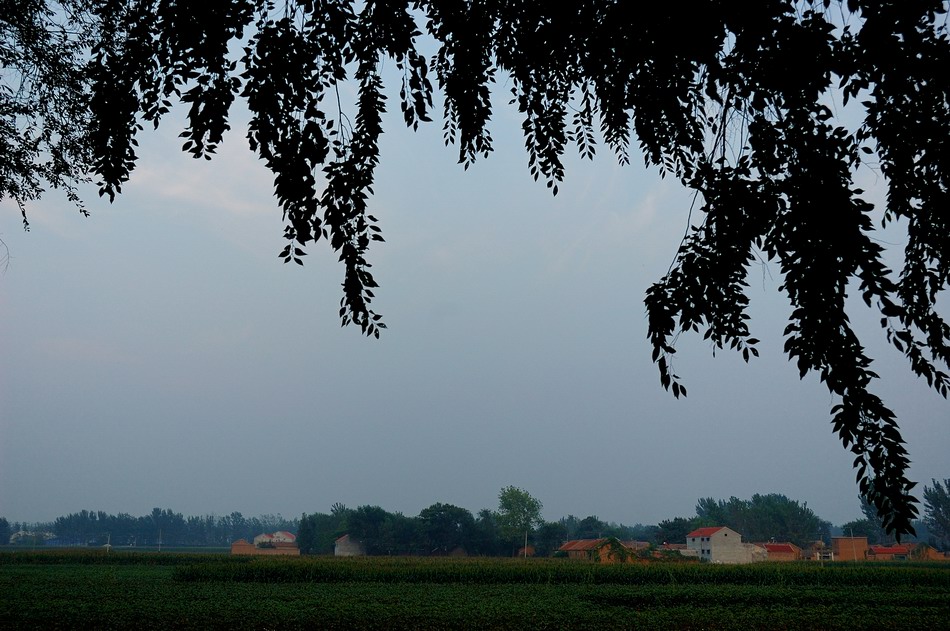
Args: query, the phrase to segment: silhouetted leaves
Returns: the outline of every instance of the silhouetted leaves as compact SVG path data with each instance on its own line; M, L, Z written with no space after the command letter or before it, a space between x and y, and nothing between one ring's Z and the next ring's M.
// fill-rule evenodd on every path
M93 0L53 4L22 3L2 21L3 63L32 80L25 107L6 89L0 96L0 195L29 200L40 179L68 187L90 165L104 194L114 198L136 164L136 136L145 120L156 126L176 99L189 106L182 150L207 159L221 144L234 98L243 98L251 112L248 143L274 174L274 191L285 221L283 260L302 264L303 247L326 238L345 266L340 319L377 338L384 324L371 307L376 286L367 257L370 241L383 241L376 219L368 214L387 96L379 68L389 58L400 72L399 102L404 122L414 129L431 118L433 73L444 96L443 140L457 145L463 167L491 152L491 87L501 73L521 114L529 173L556 193L565 175L562 155L571 142L587 159L595 155L596 129L621 163L627 163L633 136L645 161L695 192L695 214L668 273L646 292L648 331L662 386L678 397L687 394L671 363L679 333L700 330L716 349L733 348L746 360L759 354L748 326L746 277L753 260L776 261L791 308L784 349L803 377L814 371L834 396L833 429L855 457L859 486L893 533L909 533L917 510L906 475L908 460L894 415L872 391L876 374L845 310L849 291L880 312L886 337L919 376L945 397L950 389L950 328L934 307L950 278L950 149L950 58L945 1L777 0L749 3L700 2L649 6L612 0L555 3L530 0L309 0L213 0ZM889 188L883 224L899 221L908 233L901 270L892 273L873 234L877 213L853 180L864 159L876 160ZM77 40L43 29L55 6L67 6L86 21ZM857 130L846 127L829 107L834 91L865 108ZM359 94L352 119L340 99L340 84L353 80ZM436 42L431 60L415 48L423 31ZM30 122L22 140L12 132L18 119ZM48 148L53 160L37 167L38 154ZM38 136L45 120L52 133ZM88 48L88 69L79 59ZM63 125L74 114L77 128Z

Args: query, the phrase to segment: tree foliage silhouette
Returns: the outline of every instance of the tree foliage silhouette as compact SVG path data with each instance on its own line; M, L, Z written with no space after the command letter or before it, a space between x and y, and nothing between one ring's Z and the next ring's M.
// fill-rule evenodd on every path
M803 375L816 372L837 401L832 410L834 432L853 453L861 493L878 509L889 532L910 533L917 509L906 474L909 461L894 414L871 389L877 376L849 321L846 298L852 292L880 314L882 330L915 372L946 398L950 328L934 307L948 280L950 137L950 61L946 2L930 0L767 0L744 4L713 0L643 7L618 0L380 0L357 3L350 0L88 0L58 5L77 7L96 24L89 65L48 102L69 104L76 93L89 96L78 130L56 130L81 167L85 150L102 194L114 199L136 164L136 136L146 122L157 126L176 99L189 107L183 149L197 158L210 158L222 140L232 103L242 97L251 112L247 141L275 176L275 193L285 219L283 259L301 264L307 245L327 239L345 267L340 318L377 338L384 323L371 306L376 285L367 256L371 241L383 239L369 207L386 99L379 67L391 59L402 74L398 99L406 124L414 128L432 117L433 78L444 97L444 139L457 147L464 167L492 152L490 88L501 74L521 112L529 172L557 193L567 146L574 143L582 156L594 157L598 133L620 162L627 163L634 139L645 162L696 192L696 220L681 244L670 271L647 291L648 331L662 386L683 397L687 391L672 365L679 333L700 330L717 348L734 348L747 360L758 353L747 323L746 275L756 257L778 262L791 308L784 349ZM853 180L864 161L876 164L889 189L880 220L907 230L902 268L895 273L884 264L882 246L873 238L875 209ZM28 199L35 158L14 148L3 155L0 194ZM4 52L28 48L31 40L8 41L12 17L47 12L49 3L29 1L4 12ZM829 103L836 94L864 109L855 127L836 117ZM343 113L337 87L352 76L359 93L353 120ZM35 101L23 112L0 112L8 120L62 120ZM423 30L438 46L431 59L416 46Z
M40 197L46 186L62 189L70 200L86 215L77 186L90 180L91 146L89 139L88 81L85 73L84 60L98 30L97 22L85 0L66 0L58 3L34 2L0 2L0 145L0 199L9 198L19 206L25 229L29 228L26 204ZM8 252L0 262L4 265L8 262Z

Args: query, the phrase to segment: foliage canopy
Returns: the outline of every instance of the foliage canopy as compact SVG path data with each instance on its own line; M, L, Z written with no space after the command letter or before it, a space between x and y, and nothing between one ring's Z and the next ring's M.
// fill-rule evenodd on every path
M499 507L497 520L499 525L500 535L516 543L521 535L527 538L527 534L535 528L543 524L541 513L543 507L542 503L527 491L513 486L502 488L499 494Z
M69 189L90 170L104 195L114 198L136 165L136 137L146 123L157 125L176 99L189 109L183 151L208 159L221 143L234 99L244 99L251 113L248 143L275 175L275 193L285 219L283 260L301 263L307 245L326 239L345 268L340 317L376 337L385 325L371 306L376 285L367 256L372 240L382 240L376 220L368 211L386 102L380 65L391 59L402 74L398 101L407 125L414 128L432 117L434 81L444 96L444 136L465 166L491 152L491 85L502 75L522 116L529 171L556 193L568 144L592 158L599 134L620 162L629 162L634 141L646 162L696 192L695 217L668 273L646 292L649 332L662 386L678 397L687 392L673 368L674 342L682 331L701 331L716 347L736 349L746 359L758 353L747 323L746 272L756 257L778 262L791 308L784 349L803 375L817 373L838 402L832 410L834 432L853 453L861 493L876 506L889 532L908 533L917 510L906 473L909 461L895 415L873 391L871 360L849 323L846 299L853 292L879 313L886 337L932 387L947 396L950 328L934 307L949 278L950 59L945 2L937 0L767 0L744 4L711 0L649 7L616 0L381 0L356 3L352 0L72 0L5 3L1 25L3 69L26 81L0 92L0 195L22 202L38 194L41 181ZM872 237L876 217L907 232L902 267L894 272L884 263L882 246ZM887 184L886 207L876 210L853 180L861 164L874 164ZM355 116L348 118L341 109L337 87L352 77L359 90ZM830 107L834 94L861 107L857 123L851 126ZM416 45L424 30L438 50L429 58ZM76 31L46 28L60 15L67 15Z
M830 530L831 524L822 520L804 503L792 500L781 494L754 494L750 500L741 500L733 496L727 501L709 497L699 499L696 509L697 518L703 523L728 526L740 532L746 541L786 541L791 542L803 548L816 541L830 539Z

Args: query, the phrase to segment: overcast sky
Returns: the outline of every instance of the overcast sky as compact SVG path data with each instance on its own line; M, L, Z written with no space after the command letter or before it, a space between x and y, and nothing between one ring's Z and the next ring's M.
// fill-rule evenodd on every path
M675 365L690 394L679 401L661 389L648 344L643 292L668 269L688 220L690 193L640 166L619 167L603 145L592 163L569 157L566 179L557 198L529 176L517 112L503 106L492 121L495 154L464 172L453 149L443 147L439 121L414 134L403 127L400 112L388 115L372 206L387 239L369 253L380 288L374 305L390 327L377 342L339 325L342 267L324 246L311 249L304 268L280 262L283 223L272 193L272 177L248 150L240 111L217 159L199 162L182 153L175 120L141 136L140 165L113 206L87 193L92 218L84 218L56 191L28 208L33 230L25 234L15 205L0 205L0 234L13 258L0 283L0 515L13 520L43 521L84 508L141 515L158 506L189 514L328 512L332 503L374 504L410 515L437 501L472 509L495 508L501 487L519 485L541 500L548 520L571 514L633 524L692 515L697 499L783 492L837 525L860 516L851 458L831 431L829 410L835 402L813 375L802 380L781 352L788 311L776 263L751 269L752 325L762 356L748 365L693 335L680 338ZM950 476L948 404L911 375L902 356L885 344L874 314L859 307L852 316L883 377L875 390L897 411L913 462L911 477L922 484ZM859 176L873 187L874 173Z

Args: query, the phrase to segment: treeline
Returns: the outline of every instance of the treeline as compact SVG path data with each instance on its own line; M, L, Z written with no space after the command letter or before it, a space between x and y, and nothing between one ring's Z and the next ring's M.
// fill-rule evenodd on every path
M771 541L790 542L802 547L819 540L829 543L835 530L830 522L821 519L804 503L792 500L781 494L755 494L748 501L733 497L728 500L717 500L710 497L698 499L695 516L687 518L679 517L658 523L657 542L684 543L688 533L697 528L708 526L726 526L742 534L744 542L766 542Z
M407 516L398 512L390 512L378 506L365 505L352 509L336 503L329 513L303 514L299 522L297 542L303 554L333 554L335 540L346 533L361 544L367 555L447 555L462 549L467 555L510 556L524 546L524 534L515 535L506 527L499 511L484 509L475 514L464 508L438 502L422 510L418 516ZM602 521L596 516L581 518L569 515L553 522L541 521L527 532L529 544L537 556L551 556L566 540L614 537L623 540L640 540L653 541L656 527L640 525L630 526Z
M299 522L298 544L304 553L331 554L336 537L347 534L359 541L367 554L448 554L457 549L470 554L492 556L510 556L525 544L524 533L537 556L549 556L568 540L613 537L623 540L637 540L658 545L666 543L684 543L689 532L703 526L727 526L741 533L745 541L790 541L802 547L820 539L829 544L834 530L830 522L820 519L807 505L778 494L757 495L748 500L703 498L698 501L695 516L673 518L654 525L626 525L606 522L595 516L581 518L571 515L552 521L539 520L528 529L513 530L504 527L503 511L483 509L474 515L466 509L454 505L438 503L426 508L416 518L389 512L378 506L361 506L353 510L337 503L329 513L304 514Z
M222 516L186 516L168 509L154 508L150 514L136 517L125 513L114 515L99 511L84 510L59 517L51 523L33 524L8 523L0 518L0 541L7 542L19 532L28 532L32 534L18 543L29 544L49 544L65 546L96 546L108 543L115 546L227 546L238 538L250 539L260 533L281 530L297 531L297 522L278 515L264 515L248 518L237 512Z
M829 545L832 535L868 536L870 544L894 542L893 537L886 534L871 506L863 505L866 518L837 527L819 517L807 505L780 494L756 494L746 501L735 497L723 501L709 497L698 499L695 516L666 519L657 525L626 525L604 522L594 515L581 519L572 515L553 521L539 520L528 529L515 531L505 527L503 510L483 509L476 514L455 505L436 503L413 517L390 512L378 506L361 506L353 510L336 503L330 513L303 514L299 523L298 544L304 554L333 554L335 539L346 534L359 541L365 553L372 555L444 555L460 549L471 555L509 556L524 545L524 533L537 556L550 556L567 540L613 537L623 540L637 540L659 545L666 543L685 543L689 532L704 526L726 526L741 533L746 542L791 542L803 548L819 540ZM904 540L927 542L938 547L941 542L933 537L925 521L915 521L917 535Z
M779 494L756 494L746 501L735 497L720 501L710 497L698 499L694 516L672 518L655 525L626 525L603 521L594 515L581 518L571 515L549 522L540 517L541 504L526 492L510 487L501 491L498 510L483 509L474 514L466 508L438 502L411 516L367 504L353 509L337 503L326 513L303 514L298 522L274 515L245 518L239 511L223 516L184 516L169 509L155 508L149 515L137 517L85 510L57 518L54 522L38 524L11 523L0 517L0 544L13 540L22 544L148 546L226 546L240 538L249 540L261 533L285 530L296 533L303 554L333 554L335 540L345 534L359 541L368 555L446 555L462 549L469 555L506 556L516 553L527 542L538 556L549 556L567 540L609 537L653 543L684 543L689 532L703 526L727 526L741 533L746 542L788 541L803 547L820 540L828 544L832 535L867 536L870 544L888 544L895 540L885 532L873 507L863 501L860 508L866 517L836 527L816 515L806 504ZM923 519L913 523L918 535L904 540L924 542L941 549L950 549L950 481L933 481L933 486L924 488L925 505Z

